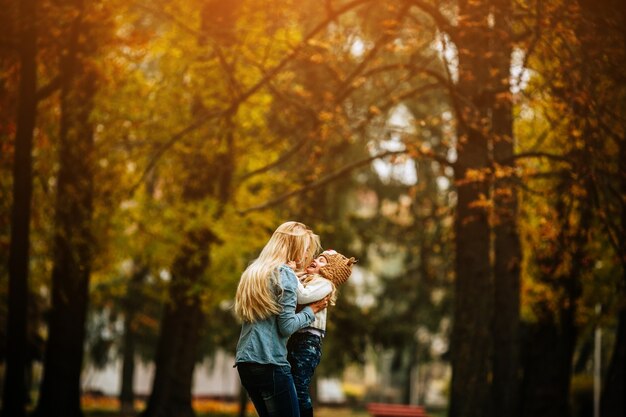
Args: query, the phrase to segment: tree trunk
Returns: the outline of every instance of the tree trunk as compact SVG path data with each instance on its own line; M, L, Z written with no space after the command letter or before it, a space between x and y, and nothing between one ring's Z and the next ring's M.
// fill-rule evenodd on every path
M486 89L488 78L488 67L486 57L489 51L488 34L488 5L486 1L461 1L459 5L459 33L457 48L459 52L459 77L458 90L462 99L455 98L459 123L458 134L458 157L455 167L455 177L458 194L455 223L456 256L455 265L456 279L455 290L454 321L451 340L452 381L449 413L450 417L489 417L491 327L493 304L493 286L490 262L490 230L486 210L473 204L488 197L489 188L486 180L468 178L468 173L483 172L488 166L487 134L488 100Z
M125 329L123 337L122 366L121 387L119 399L120 403L120 411L122 415L129 415L134 413L134 402L135 398L134 393L134 388L135 354L134 335L132 330L134 314L125 316Z
M202 227L187 233L185 243L181 248L172 268L172 279L169 290L170 301L166 306L162 320L155 361L156 369L152 390L146 410L142 413L142 417L187 417L195 415L192 406L192 382L199 338L199 330L204 318L198 292L199 281L210 264L210 247L220 242L210 229ZM182 199L189 202L212 198L219 203L214 217L217 221L230 197L234 167L234 128L232 119L236 111L224 118L224 146L211 160L200 150L186 156L188 177L185 183ZM201 29L198 41L199 46L206 46L210 37L219 43L220 47L227 47L235 41L234 30L237 15L235 11L240 4L240 0L227 2L211 0L205 3L201 13ZM191 107L192 114L201 114L202 102L199 97L195 97ZM229 88L234 88L230 79ZM228 64L222 60L221 65Z
M622 304L618 311L618 324L616 332L616 338L613 349L608 370L606 376L603 387L601 403L602 417L621 417L626 416L626 305ZM620 234L618 237L618 244L619 256L622 268L622 296L626 290L626 205L622 201L621 211ZM621 196L626 195L626 138L622 137L619 150L619 171L621 186ZM622 20L626 23L626 17ZM626 32L624 38L626 41Z
M626 308L622 308L619 313L618 318L618 325L616 333L616 339L610 361L603 387L601 403L601 417L622 417L626 415L626 385L625 381L626 377Z
M602 417L621 417L626 416L626 305L622 304L618 311L616 337L608 369L603 386L601 403ZM618 247L622 270L622 295L626 289L626 204L622 203L620 228L621 232L618 238ZM621 138L620 148L619 153L620 157L619 170L622 195L626 195L626 140Z
M2 416L20 417L24 416L28 395L26 391L27 335L29 249L30 243L29 237L32 190L32 147L37 108L36 89L37 82L36 69L37 39L36 16L37 0L25 0L20 3L19 13L20 47L20 72L19 101L13 172L13 202L11 214L11 237L9 251L9 277L6 374L3 389Z
M582 279L585 269L590 267L587 261L587 249L591 219L591 205L583 199L571 198L566 191L572 185L565 178L555 192L558 199L556 205L557 218L561 220L554 250L538 255L538 271L544 271L543 282L551 286L554 300L535 306L538 319L537 323L530 326L529 336L525 339L524 371L522 397L522 417L567 417L571 415L570 402L570 391L573 366L573 358L579 332L576 322L577 307L582 293ZM589 176L586 170L589 164L585 162L585 154L580 151L570 152L570 158L575 162L573 171L578 173L583 180L582 185L590 190ZM573 219L572 212L577 209L578 224ZM567 275L560 275L558 270L568 270ZM554 305L559 306L555 311Z
M493 53L495 76L495 95L492 113L493 149L496 171L494 186L495 223L494 228L494 281L495 293L493 380L494 416L516 417L519 412L519 360L520 276L521 249L517 225L517 192L512 174L514 149L513 126L510 78L512 44L510 39L511 33L510 23L512 13L510 0L495 0L493 5L494 25Z
M120 398L121 413L125 415L130 414L134 412L134 402L135 398L133 384L134 380L135 360L135 317L140 308L139 302L140 296L141 286L149 270L144 267L140 267L133 275L128 285L127 292L124 303L124 330L122 352L122 372Z
M78 37L83 32L82 23L83 6L82 2L77 5L79 12L74 24L67 53L61 61L61 114L59 144L59 169L57 186L52 281L52 305L49 318L48 337L44 362L44 373L38 405L35 413L36 417L73 417L82 416L80 405L80 376L82 367L89 280L91 270L93 242L91 230L91 221L93 209L93 166L94 142L93 131L89 118L93 108L96 89L96 74L80 56Z
M418 347L416 342L412 341L409 345L406 353L407 357L407 364L404 370L405 376L404 374L405 383L402 390L402 404L412 404L413 392L417 384L413 379L415 369L418 364L417 351Z
M169 292L171 301L166 305L162 321L155 362L156 369L151 392L146 409L141 415L145 417L189 417L195 415L192 406L192 378L197 355L196 349L199 341L199 332L203 317L199 295L195 288L210 262L208 248L214 240L214 236L208 231L197 231L187 233L186 243L182 248L174 263Z
M621 417L626 416L626 305L622 304L618 312L618 323L615 342L608 369L603 386L601 405L601 417ZM620 259L622 268L622 297L626 297L626 202L621 201L621 213L619 225L618 248L618 255ZM611 6L609 10L613 13L618 13L618 26L613 26L621 29L622 50L618 76L624 79L626 59L626 13L618 0L609 1ZM619 178L622 199L626 194L626 136L622 132L619 144ZM622 105L621 110L623 116L624 109Z
M522 389L521 416L526 417L565 417L570 415L569 402L569 385L571 374L572 359L575 345L576 333L572 323L561 322L561 326L549 321L543 321L529 325L526 330L523 359L524 375Z

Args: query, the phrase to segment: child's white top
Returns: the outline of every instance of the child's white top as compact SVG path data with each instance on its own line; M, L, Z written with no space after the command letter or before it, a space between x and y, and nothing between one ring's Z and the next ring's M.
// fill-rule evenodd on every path
M320 275L314 274L314 278L309 281L305 287L299 279L297 291L297 300L298 304L308 304L322 299L330 294L334 289L332 282ZM315 314L315 320L309 327L321 330L322 334L326 331L327 309L324 309ZM300 278L301 279L308 276L306 275ZM306 332L306 328L301 330Z

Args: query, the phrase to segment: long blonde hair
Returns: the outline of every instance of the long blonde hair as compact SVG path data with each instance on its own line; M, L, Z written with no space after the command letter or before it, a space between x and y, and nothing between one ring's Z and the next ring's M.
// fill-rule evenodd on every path
M253 322L266 319L272 315L280 313L282 309L278 301L277 295L272 289L281 289L277 270L278 266L289 261L295 261L303 265L308 265L320 248L319 237L312 232L307 226L298 222L290 221L282 224L277 228L261 252L258 258L252 262L242 274L237 290L235 300L235 312L240 319L247 322Z

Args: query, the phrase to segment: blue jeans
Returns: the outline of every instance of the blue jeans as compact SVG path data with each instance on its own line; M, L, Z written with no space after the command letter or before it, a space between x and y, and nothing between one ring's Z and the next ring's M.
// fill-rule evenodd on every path
M288 366L280 366L269 364L243 363L239 363L237 367L241 381L256 409L259 417L300 417L297 397L292 376Z
M288 351L288 360L291 365L291 370L293 377L298 398L300 410L302 415L311 415L313 407L309 391L309 389L314 372L321 359L321 346L322 340L320 336L305 332L294 333L289 340L287 345Z

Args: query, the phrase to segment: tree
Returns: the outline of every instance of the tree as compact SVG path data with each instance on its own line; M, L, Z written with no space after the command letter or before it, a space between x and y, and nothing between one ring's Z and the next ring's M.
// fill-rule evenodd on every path
M172 280L169 286L169 299L164 310L155 360L156 370L151 394L143 416L193 416L191 396L193 373L198 354L196 350L199 345L200 328L205 322L198 287L211 262L211 247L220 241L214 232L204 224L190 227L185 236L171 267ZM187 155L187 174L185 178L181 196L185 202L192 203L213 197L221 206L214 217L219 218L224 206L230 198L231 180L234 169L233 162L233 131L231 115L227 115L223 126L214 133L220 136L220 146L225 150L210 158L204 151L193 151ZM214 37L211 42L229 42L235 20L234 12L238 5L234 2L224 5L214 2L207 2L200 13L201 23L199 46L206 47L210 37ZM191 110L193 117L200 118L203 105L201 97L195 97ZM220 46L214 45L214 52L221 56Z
M513 41L514 35L512 25L513 16L512 3L508 0L502 0L493 2L492 13L494 24L492 34L493 56L491 85L493 100L491 113L492 123L492 140L494 167L493 195L494 213L493 219L494 273L493 374L493 415L514 417L519 414L520 371L519 354L520 338L519 334L520 312L520 266L522 256L517 222L518 214L517 188L515 184L513 172L515 149L515 140L513 132L513 112L511 76Z
M461 1L459 5L459 21L457 31L456 48L458 52L458 98L454 97L458 127L457 160L454 167L457 192L457 202L455 224L456 258L456 276L454 298L454 321L452 333L452 366L453 370L449 413L450 417L489 416L490 382L492 346L485 346L485 341L493 340L491 323L493 316L493 275L490 263L490 227L486 210L477 203L490 199L489 185L483 176L471 177L476 173L484 172L490 163L488 152L491 93L487 87L493 84L489 71L489 8L489 1Z
M27 336L29 248L30 244L29 238L32 189L32 147L37 111L37 69L36 65L37 47L37 14L38 2L33 0L20 2L19 13L20 83L13 175L13 203L11 217L11 238L9 252L9 304L7 334L7 366L3 394L3 415L20 417L25 415L25 407L27 400L26 384Z
M619 72L615 63L624 57L621 46L617 48L615 39L623 40L618 21L609 3L590 6L583 2L575 4L558 3L542 11L541 17L554 23L544 28L531 47L530 66L539 74L529 90L531 108L546 121L545 132L523 147L543 159L539 161L526 161L522 165L536 172L526 177L525 198L530 205L525 208L524 223L532 225L524 234L534 237L525 246L531 260L525 268L527 276L525 284L526 336L524 346L524 415L567 415L570 411L570 389L572 377L572 359L582 336L602 319L590 314L600 302L607 316L613 315L621 301L603 275L617 265L609 252L607 260L592 265L591 259L604 258L605 251L619 253L616 236L620 226L620 198L615 191L619 183L619 162L613 149L619 149L620 135L614 127L620 118L622 89L618 87Z
M44 362L44 374L35 416L82 416L80 401L80 377L83 359L83 348L88 300L88 290L93 254L92 218L93 210L94 144L93 129L90 118L97 89L97 74L90 60L97 46L95 37L87 40L91 23L85 18L91 6L79 1L73 5L74 14L68 35L67 52L61 59L59 71L61 87L60 108L61 114L59 136L59 172L57 182L52 283L52 309L49 321L49 331Z
M125 414L133 412L135 399L133 384L134 380L137 328L137 313L141 311L139 301L145 301L141 296L141 288L149 271L146 266L138 265L133 273L128 285L127 292L123 303L124 325L124 332L122 346L122 380L120 393L119 397L120 401L121 412Z

